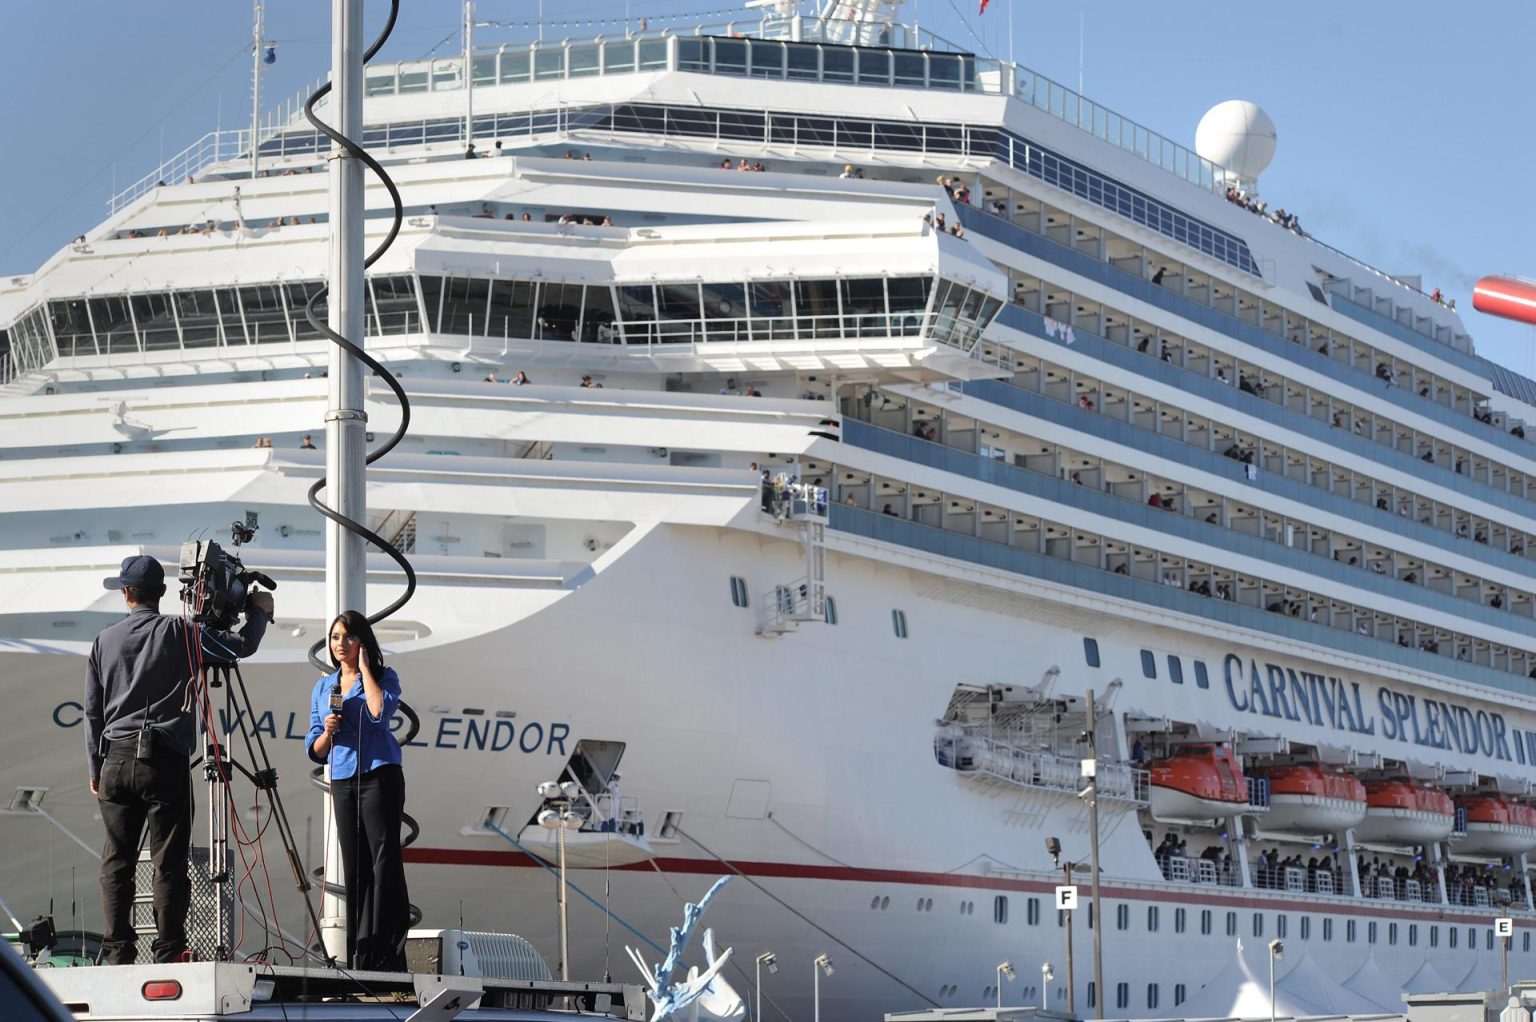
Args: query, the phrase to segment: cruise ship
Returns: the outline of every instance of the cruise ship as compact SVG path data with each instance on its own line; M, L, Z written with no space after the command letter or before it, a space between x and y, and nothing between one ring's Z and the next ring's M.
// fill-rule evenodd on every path
M566 832L571 974L634 980L622 946L652 949L719 875L735 878L708 910L737 990L773 1017L857 1018L903 1008L1008 1003L1123 1017L1251 1015L1272 966L1281 1014L1400 1011L1402 992L1485 989L1534 970L1530 853L1536 850L1536 436L1536 383L1478 356L1453 305L1329 246L1261 202L1273 126L1249 103L1209 114L1200 154L1027 68L966 51L904 25L892 0L833 0L820 12L762 3L719 26L468 47L466 55L367 67L364 144L400 187L401 236L367 275L366 347L403 385L413 412L406 441L367 472L368 525L410 558L420 589L380 632L405 687L409 889L426 925L515 931L558 960L556 834L539 826L542 782L573 781L580 827ZM52 911L61 931L98 931L97 821L81 750L83 653L124 608L100 580L138 551L177 567L184 540L255 529L239 556L277 581L277 623L244 670L251 708L215 695L218 725L240 759L244 732L265 738L307 870L320 865L322 801L302 746L314 673L305 651L325 631L323 523L304 496L323 470L329 346L302 314L327 272L327 143L290 103L256 132L213 132L115 196L107 218L31 272L0 280L0 687L7 713L0 808L0 899L21 918ZM236 955L298 955L309 924L257 791L236 784ZM392 559L369 555L368 603L382 607L405 583ZM393 393L370 379L368 428L381 440L400 420ZM369 181L369 246L391 225L388 195ZM1088 863L1098 858L1100 910L1090 911ZM1066 881L1081 887L1075 912L1057 910Z

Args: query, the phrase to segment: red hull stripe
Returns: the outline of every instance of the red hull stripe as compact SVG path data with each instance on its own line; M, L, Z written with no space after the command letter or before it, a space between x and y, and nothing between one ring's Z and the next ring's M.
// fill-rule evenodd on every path
M732 865L749 877L824 880L858 883L948 887L1053 894L1055 883L962 874L860 868L776 862L735 861ZM1287 900L1207 893L1211 888L1193 887L1178 889L1178 900L1186 905L1308 912L1336 911L1357 916L1415 920L1425 918L1393 911L1380 903L1363 902L1335 907L1304 899ZM536 868L536 863L520 851L409 847L403 851L406 862L428 865ZM714 875L730 871L722 864L710 859L659 857L653 862L663 873ZM1104 885L1100 894L1123 900L1168 901L1173 891ZM1428 921L1490 926L1492 916L1437 912ZM648 872L653 869L650 861L612 867L615 871Z

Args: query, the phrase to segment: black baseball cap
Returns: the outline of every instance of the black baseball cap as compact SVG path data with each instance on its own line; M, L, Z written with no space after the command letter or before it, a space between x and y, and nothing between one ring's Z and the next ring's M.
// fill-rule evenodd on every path
M129 586L135 589L157 587L164 583L164 569L158 560L152 556L140 554L127 557L122 561L119 576L105 578L103 582L104 588L110 590L120 590Z

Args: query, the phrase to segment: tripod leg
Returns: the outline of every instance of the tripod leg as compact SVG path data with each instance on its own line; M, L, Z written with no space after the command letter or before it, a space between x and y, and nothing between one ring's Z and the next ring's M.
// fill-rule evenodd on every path
M252 721L252 726L245 735L253 766L260 766L253 774L257 788L268 792L272 813L294 880L295 887L303 899L314 933L318 939L321 929L318 912L309 893L313 888L305 874L295 838L284 804L277 786L277 772L272 766L261 734L254 726L254 713L242 675L237 664L233 668L233 687L237 686L246 719ZM326 963L334 965L335 959L325 955ZM254 748L250 745L254 736Z

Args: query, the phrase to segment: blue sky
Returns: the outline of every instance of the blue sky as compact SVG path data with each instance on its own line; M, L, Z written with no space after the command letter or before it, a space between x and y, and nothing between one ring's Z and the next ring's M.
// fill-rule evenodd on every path
M1486 273L1513 272L1536 277L1532 203L1518 199L1536 162L1536 138L1524 100L1536 94L1536 67L1528 43L1536 34L1536 2L1507 0L1454 4L1424 0L1253 0L1228 13L1206 5L1110 0L1012 0L1013 52L1018 61L1074 88L1078 80L1080 25L1084 90L1091 99L1191 147L1201 113L1222 99L1252 99L1274 118L1280 139L1276 158L1261 180L1269 202L1296 212L1315 236L1388 272L1417 273L1455 298L1481 353L1536 377L1536 328L1494 320L1471 311L1471 283ZM8 1L0 12L0 127L7 155L0 169L0 273L31 271L71 237L99 222L114 180L122 187L219 124L230 128L248 122L250 5L246 0L168 0L130 5L98 0ZM326 69L330 6L322 0L267 0L267 35L279 41L279 61L264 76L264 96L285 100ZM584 37L620 30L624 0L478 0L477 16L485 21L524 21L546 12L549 37ZM908 0L907 15L967 48L1007 57L1010 0L997 0L979 17L974 0ZM458 51L458 0L405 0L400 27L383 58L404 59ZM628 0L628 13L660 25L723 20L724 13L672 22L668 15L738 9L727 0ZM480 29L485 43L510 38L506 30ZM369 0L370 24L376 24L386 4Z

